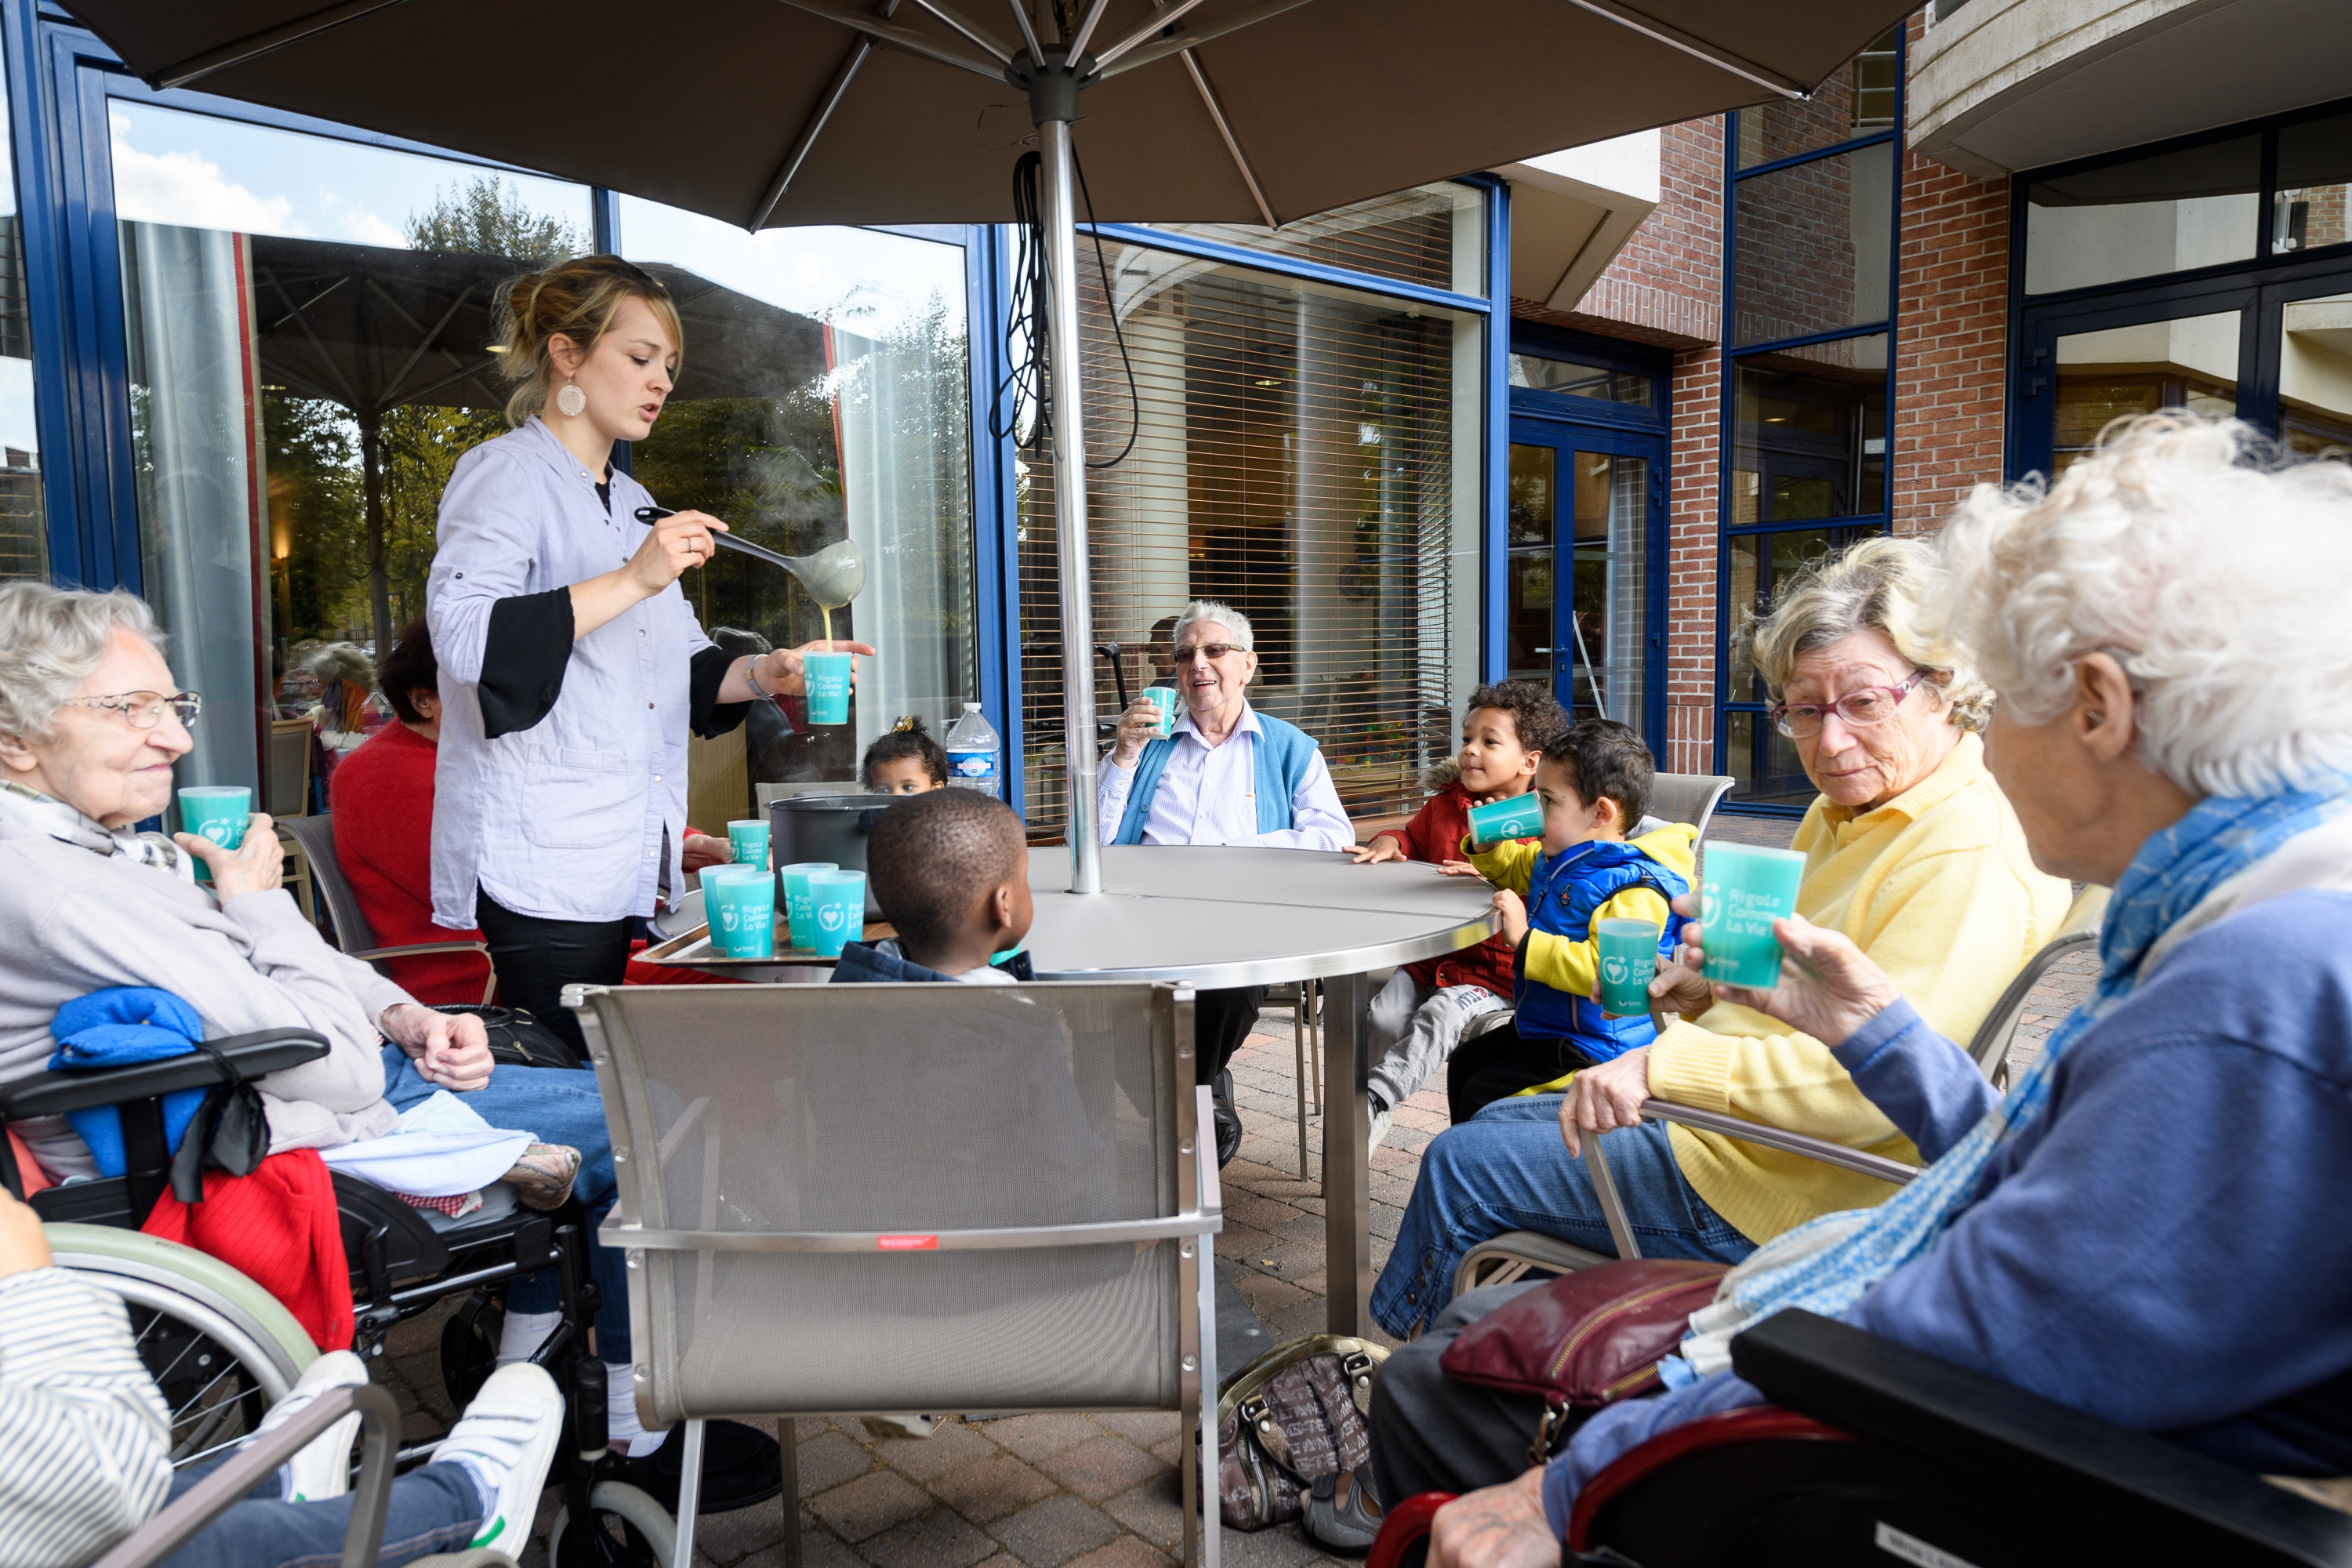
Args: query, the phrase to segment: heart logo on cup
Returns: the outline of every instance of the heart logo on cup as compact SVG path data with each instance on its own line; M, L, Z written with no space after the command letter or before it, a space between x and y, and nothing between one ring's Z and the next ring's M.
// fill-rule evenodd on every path
M1603 974L1607 981L1613 984L1623 984L1627 975L1627 964L1622 956L1612 956L1602 961Z
M739 917L737 910L732 905L724 905L719 910L719 916L722 931L732 934L738 928Z
M200 836L215 846L226 847L232 829L232 825L226 818L219 818L205 823L200 830Z
M845 919L845 911L840 906L829 904L817 910L817 920L821 928L829 932L842 929Z

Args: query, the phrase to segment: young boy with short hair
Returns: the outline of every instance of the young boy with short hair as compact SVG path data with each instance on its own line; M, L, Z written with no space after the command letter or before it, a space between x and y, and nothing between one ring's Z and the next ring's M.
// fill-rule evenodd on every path
M1448 1084L1450 1109L1457 1123L1496 1098L1558 1089L1570 1073L1651 1042L1656 1031L1648 1015L1612 1017L1594 1002L1597 954L1592 932L1601 919L1638 919L1661 928L1661 955L1667 954L1684 921L1669 909L1669 900L1686 891L1695 868L1695 826L1671 824L1627 841L1646 813L1654 773L1651 755L1636 731L1612 720L1580 720L1545 750L1534 780L1544 807L1544 833L1539 844L1507 843L1465 851L1474 868L1496 886L1494 903L1515 953L1514 1026L1490 1033L1451 1061Z
M1512 680L1477 688L1466 704L1460 752L1431 773L1439 790L1402 829L1386 829L1352 851L1358 864L1409 860L1438 865L1459 862L1470 807L1528 792L1543 749L1565 732L1569 721L1547 686L1530 680ZM1400 967L1370 1005L1370 1045L1379 1057L1370 1074L1370 1146L1377 1147L1388 1132L1393 1111L1446 1062L1472 1020L1506 1005L1513 986L1512 944L1498 935L1471 949Z
M1034 910L1028 883L1026 833L1019 816L1002 802L973 791L944 789L908 796L881 813L867 840L867 876L875 899L898 935L876 943L847 943L831 978L837 982L956 982L1008 984L1031 978L1027 955L1014 951L999 965L992 955L1017 948L1028 933Z

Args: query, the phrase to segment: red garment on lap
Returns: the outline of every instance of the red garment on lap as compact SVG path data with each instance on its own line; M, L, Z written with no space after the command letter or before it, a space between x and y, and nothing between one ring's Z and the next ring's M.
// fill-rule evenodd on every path
M329 780L337 859L382 947L481 939L478 930L455 931L432 922L431 845L437 747L396 721L344 758ZM394 982L421 1002L478 1004L488 974L488 959L458 952L389 959Z
M142 1226L144 1233L201 1250L244 1273L286 1307L322 1352L352 1347L355 1315L334 1192L329 1169L315 1150L299 1150L270 1155L248 1176L236 1177L216 1170L204 1173L205 1202L184 1205L167 1189Z

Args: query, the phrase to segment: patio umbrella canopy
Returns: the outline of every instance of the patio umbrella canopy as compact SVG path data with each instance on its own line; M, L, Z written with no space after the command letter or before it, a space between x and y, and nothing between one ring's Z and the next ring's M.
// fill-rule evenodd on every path
M1077 362L1072 134L1082 143L1094 214L1105 221L1280 224L1357 200L1628 132L1809 92L1917 0L716 0L665 12L621 0L481 7L471 0L213 0L203 5L75 0L74 11L152 86L193 88L446 146L642 196L744 226L1013 221L1013 163L1031 145L1040 149L1050 363ZM1081 413L1074 397L1052 411L1065 650L1092 647ZM1078 657L1064 671L1074 892L1097 891L1092 666Z

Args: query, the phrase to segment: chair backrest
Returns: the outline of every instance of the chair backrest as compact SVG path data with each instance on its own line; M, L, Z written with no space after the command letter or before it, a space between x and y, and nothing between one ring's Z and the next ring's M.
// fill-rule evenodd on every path
M1176 1407L1215 1374L1197 1327L1202 1237L1219 1224L1201 1192L1189 985L1127 984L739 985L720 987L571 987L612 1126L620 1198L600 1238L626 1251L641 1410L649 1421L873 1410Z
M308 719L297 718L273 720L268 745L264 810L279 822L310 814L312 747L312 726Z
M336 858L331 812L286 820L281 825L300 845L310 867L315 887L326 903L340 950L347 953L365 952L380 945Z
M2063 959L2095 950L2098 931L2110 890L2092 884L2077 896L2062 923L2060 934L2035 953L2017 973L1980 1025L1970 1044L1969 1051L1981 1071L1997 1085L2006 1082L2006 1058L2017 1026L2028 1008L2031 993Z
M1659 773L1654 779L1649 814L1670 823L1693 823L1702 838L1717 805L1737 781L1729 776Z

